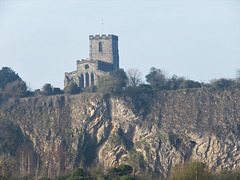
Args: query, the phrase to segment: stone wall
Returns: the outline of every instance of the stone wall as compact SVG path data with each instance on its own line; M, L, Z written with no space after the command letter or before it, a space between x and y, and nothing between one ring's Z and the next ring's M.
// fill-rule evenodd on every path
M69 73L65 73L65 77L64 84L66 86L72 81L76 83L80 88L85 88L95 86L99 83L98 82L99 78L107 74L108 71L99 70L99 61L89 60L80 60L82 61L77 61L77 70Z
M90 59L83 60L79 61L78 59L77 64L77 70L69 73L65 73L64 86L66 87L69 83L73 81L74 82L81 88L86 88L91 87L97 85L98 81L98 79L102 77L115 69L119 68L118 42L118 37L114 35L107 35L109 36L104 35L100 36L101 35L97 35L95 36L91 35L89 36L90 50Z
M113 64L113 69L115 69L119 68L119 64L118 45L118 37L114 35L107 35L109 36L103 35L101 36L97 35L95 36L91 35L89 36L90 46L90 53L89 55L90 59L99 60L109 63ZM99 43L103 44L102 45L102 49L100 52Z

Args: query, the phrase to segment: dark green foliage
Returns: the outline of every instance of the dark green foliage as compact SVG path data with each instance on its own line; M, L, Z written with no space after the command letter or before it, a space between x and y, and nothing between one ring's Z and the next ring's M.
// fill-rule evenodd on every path
M20 80L17 80L11 83L6 84L5 88L4 93L3 93L6 98L10 98L11 97L15 98L24 97L26 96L27 87L25 82Z
M44 85L42 89L42 94L48 96L48 95L52 95L53 93L53 89L52 85L47 83L47 84Z
M91 174L87 171L84 170L80 168L76 168L78 169L74 169L76 170L65 179L68 180L84 180L82 179L86 180L84 179L89 180L93 180L97 179L93 176L91 176Z
M0 71L0 89L4 89L7 84L10 83L15 82L13 81L20 80L21 82L21 79L11 68L7 67L3 67Z
M104 174L105 170L104 166L100 164L99 164L95 167L90 169L89 173L91 177L93 177L97 180L104 180L107 178L105 176L107 175Z
M53 88L53 94L55 95L59 94L63 94L64 92L59 88Z
M9 155L15 155L18 147L22 142L23 144L23 136L19 127L14 125L12 122L6 121L4 121L0 116L0 152L9 153L11 154Z
M44 177L41 178L37 180L51 180L51 179Z
M153 66L150 70L150 72L147 76L146 74L146 80L151 86L153 91L166 90L173 90L189 88L198 88L202 87L201 83L190 80L185 80L185 78L183 77L178 77L175 75L172 76L169 80L161 70L154 67Z
M210 87L215 90L222 90L232 88L234 85L234 81L230 79L226 79L222 78L222 79L215 80L211 82Z
M84 176L84 172L83 169L79 168L78 168L73 172L72 176Z
M193 88L201 88L201 84L198 82L197 82L190 80L186 80L182 82L179 87L180 89Z
M70 82L64 89L64 93L67 94L78 94L80 92L80 88L78 86L75 82Z
M99 92L104 95L109 94L113 94L118 95L124 90L122 89L126 87L127 79L127 78L126 74L123 69L117 69L113 71L109 73L111 74L105 76L99 80L98 85L98 92Z
M120 173L121 171L120 176L128 175L132 173L133 171L133 170L132 166L128 165L120 165L118 168L118 169Z
M133 103L136 111L141 114L144 115L148 114L149 111L150 113L150 107L149 103L151 102L153 94L153 92L150 85L144 84L140 84L139 86L135 87L127 87L127 88L124 94L127 97L131 97Z
M185 78L181 77L177 77L176 75L173 75L172 78L169 79L166 83L166 87L165 89L171 90L175 90L179 89L181 84L185 81Z
M97 148L96 145L96 141L94 137L93 137L85 131L81 134L78 140L78 149L79 149L76 160L74 166L77 167L81 165L81 166L86 167L92 165L92 164L96 157L96 152ZM66 146L68 146L67 144Z
M0 71L0 98L3 99L14 98L18 98L25 97L26 95L27 87L25 82L21 80L21 78L11 69L7 67L3 67Z
M132 176L128 175L124 175L120 177L120 180L134 180L134 178Z
M181 89L194 88L198 88L202 87L201 83L191 80L187 80L183 77L178 77L175 75L173 75L172 78L168 79L167 78L166 84L164 88L166 90L174 90Z
M141 153L141 152L134 150L136 149L131 149L130 151L129 149L129 154L131 158L131 163L133 166L134 170L138 170L139 168L141 169L145 169L146 164L145 163L143 156Z
M146 76L146 81L150 84L153 90L159 90L164 89L165 83L166 83L166 79L165 74L162 72L163 71L154 67L153 66L150 70L149 74L146 75L145 78Z
M201 162L189 162L187 163L181 166L181 164L173 166L171 171L171 175L170 179L173 180L187 180L204 179L210 179L212 178L211 174L207 171L203 163Z
M238 171L230 171L226 169L224 169L218 173L214 174L212 179L215 180L239 180L240 178L240 173L239 169Z
M195 162L188 162L182 165L180 164L173 166L171 172L170 179L173 180L193 180L197 179L210 180L236 180L240 179L240 172L239 170L233 171L229 171L231 170L224 169L217 173L212 173L206 169L205 164L201 162L193 161Z
M132 177L131 176L132 171L133 173L133 168L131 166L127 165L121 165L117 168L113 167L114 168L109 168L107 171L107 179L124 180L130 180L134 178Z

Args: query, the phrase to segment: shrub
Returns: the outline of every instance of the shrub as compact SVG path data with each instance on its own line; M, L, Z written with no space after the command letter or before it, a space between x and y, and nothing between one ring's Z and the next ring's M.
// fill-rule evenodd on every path
M9 83L5 86L4 95L6 98L13 97L13 98L24 97L26 96L27 88L26 83L23 81L17 80L11 83Z
M52 85L47 83L47 84L44 85L42 89L42 94L48 96L48 95L52 95L53 93L53 89Z
M187 180L204 179L209 179L211 178L211 174L207 171L203 163L195 161L196 162L188 162L183 165L179 164L172 167L170 179L173 180Z
M127 78L126 74L123 69L117 69L114 71L110 72L110 74L103 77L99 80L98 85L98 92L99 92L103 95L109 94L113 94L117 95L121 93L122 91L126 86L127 82Z
M0 88L4 89L7 84L10 83L15 82L13 81L20 80L21 82L21 79L11 68L7 67L3 67L0 71Z
M76 94L80 92L80 88L78 86L75 82L70 82L64 89L64 93L69 94Z
M230 88L234 86L234 81L230 79L226 79L222 78L222 79L215 80L211 82L210 87L215 90L222 90Z

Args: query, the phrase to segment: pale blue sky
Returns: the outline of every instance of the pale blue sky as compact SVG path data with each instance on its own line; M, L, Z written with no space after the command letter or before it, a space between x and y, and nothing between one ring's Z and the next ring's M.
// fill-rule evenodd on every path
M104 21L104 34L114 34L119 36L120 67L126 70L130 68L138 68L145 76L149 71L150 67L162 68L170 78L173 74L206 83L215 78L234 78L237 70L240 69L240 0L117 0L45 0L0 0L0 68L6 66L10 67L17 72L32 90L40 88L46 83L50 83L54 86L63 88L64 73L76 70L76 60L89 57L89 48L88 35L102 34L102 17Z

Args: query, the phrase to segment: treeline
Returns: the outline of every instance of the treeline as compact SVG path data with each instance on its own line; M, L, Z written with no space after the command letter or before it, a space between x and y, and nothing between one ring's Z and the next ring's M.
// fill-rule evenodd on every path
M11 69L7 67L3 67L0 71L0 99L17 98L36 96L45 96L61 94L77 94L83 92L97 92L103 95L111 94L116 95L124 94L125 95L135 95L143 92L146 93L152 93L157 91L166 90L174 90L194 88L209 88L215 90L223 90L227 89L240 88L240 71L235 79L227 79L223 78L214 80L209 83L202 83L174 75L169 79L164 72L160 69L153 67L151 68L149 73L145 77L145 82L142 78L142 74L136 69L130 69L126 72L122 69L118 69L101 78L98 83L98 85L93 87L84 89L80 89L76 83L72 82L67 86L63 90L57 87L53 87L51 84L47 83L40 89L33 91L28 90L25 82Z
M156 180L161 180L160 175L154 175L148 172L144 172L136 174L134 174L133 169L130 165L121 165L117 168L110 168L105 171L102 167L98 167L88 171L84 171L82 168L78 168L71 174L67 176L61 176L56 179L59 180L64 180L62 179L71 180L79 180L83 179L90 180L151 180L149 179ZM206 164L196 161L188 162L182 164L177 164L173 166L169 175L168 180L225 180L240 180L240 170L236 170L232 171L226 169L222 169L221 171L215 173L208 170ZM39 180L52 180L44 177Z
M98 166L89 170L85 170L81 168L77 168L70 174L60 176L53 179L57 180L151 180L162 180L161 175L158 175L147 172L134 173L132 166L128 165L120 165L118 168L114 167L106 169L102 166ZM240 171L238 170L231 171L226 169L222 169L222 170L217 172L213 172L209 171L207 167L204 163L196 161L191 162L187 162L183 164L177 164L172 167L169 176L165 179L168 180L224 180L240 180ZM0 179L11 179L11 176L5 177L0 175ZM42 177L37 180L53 180L46 177ZM31 176L26 176L28 177L18 178L24 180L31 179Z
M11 69L7 67L3 67L0 71L0 99L17 98L26 97L27 95L27 87L25 82Z

